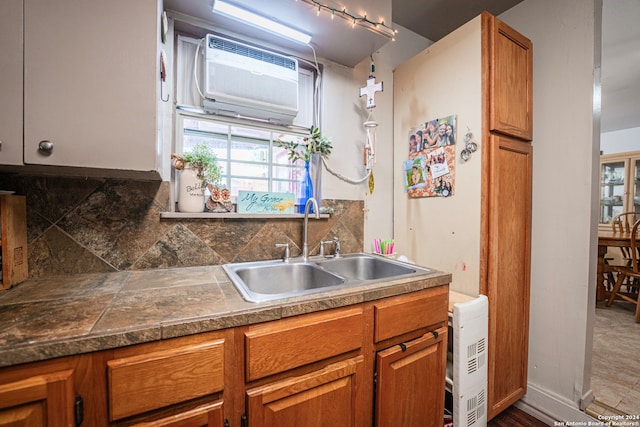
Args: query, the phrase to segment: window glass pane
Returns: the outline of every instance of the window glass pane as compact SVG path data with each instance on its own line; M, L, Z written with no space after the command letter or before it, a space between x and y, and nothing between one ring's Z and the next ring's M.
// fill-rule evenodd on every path
M271 132L261 129L248 128L244 127L235 126L231 126L230 133L233 137L244 137L248 139L252 139L263 140L269 141Z
M237 160L268 163L268 141L260 143L248 141L240 141L234 140L231 144L231 160Z
M276 192L286 192L293 193L294 195L298 194L300 190L300 186L299 182L286 181L282 181L274 180L273 182L271 191Z
M288 151L283 148L274 145L272 149L272 163L276 164L287 165L291 164L291 163L288 157Z
M273 175L273 179L287 180L291 180L296 181L301 180L303 173L303 168L294 167L286 166L279 166L275 165L272 167Z
M288 158L288 151L274 145L274 141L283 141L302 142L305 132L298 134L275 127L271 129L263 125L254 128L247 125L239 125L214 118L185 116L181 116L183 125L182 152L190 152L196 144L205 143L212 148L217 157L221 172L222 184L231 190L232 198L237 197L239 191L270 191L298 193L304 165L299 161L292 165Z
M265 192L269 191L268 180L260 179L236 178L231 177L232 196L237 197L239 191L258 191Z
M230 162L230 175L235 176L239 176L247 178L268 178L268 172L269 168L267 163L260 164L254 164L235 162Z
M194 146L201 143L205 143L211 147L219 160L227 159L227 126L222 127L218 125L215 126L216 132L201 129L206 127L213 128L206 121L185 120L183 140L183 152L190 152Z

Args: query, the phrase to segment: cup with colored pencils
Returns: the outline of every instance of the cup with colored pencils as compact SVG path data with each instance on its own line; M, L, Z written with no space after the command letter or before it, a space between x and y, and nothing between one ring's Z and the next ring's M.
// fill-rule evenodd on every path
M390 256L394 255L394 250L395 244L393 240L388 239L384 240L379 238L375 238L373 244L374 242L374 252L381 255Z

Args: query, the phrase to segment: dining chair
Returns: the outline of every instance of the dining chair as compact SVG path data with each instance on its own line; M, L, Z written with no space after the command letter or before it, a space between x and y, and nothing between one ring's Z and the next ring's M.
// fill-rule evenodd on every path
M640 274L638 250L640 246L640 236L638 236L638 229L640 226L640 220L636 220L630 230L631 231L629 251L631 257L629 265L614 266L614 271L617 272L617 278L606 305L610 307L616 298L631 302L635 304L635 321L640 323L640 305L638 302L638 290L640 287ZM626 281L627 292L621 292L622 283Z
M613 232L616 233L629 232L634 222L640 218L640 213L636 212L624 212L614 216L614 217L610 222ZM620 259L609 256L604 258L604 264L602 273L603 277L602 282L608 294L612 290L616 280L615 269L615 261L620 262ZM630 265L631 259L629 249L628 247L620 247L622 257L622 261L626 266Z
M611 222L613 233L629 233L631 229L636 221L640 220L640 212L625 212L615 215ZM624 259L627 265L630 265L631 261L631 252L629 247L620 247L621 252Z
M634 223L640 219L640 212L632 212L625 212L615 215L611 222L612 228L614 233L629 233ZM631 249L626 246L621 246L620 248L624 264L630 267L632 258L631 255ZM633 280L637 281L639 279L633 279L629 278L626 280ZM639 255L638 250L636 250L636 255ZM637 289L633 289L634 292L637 292ZM611 261L605 259L605 262ZM613 271L613 268L609 269Z

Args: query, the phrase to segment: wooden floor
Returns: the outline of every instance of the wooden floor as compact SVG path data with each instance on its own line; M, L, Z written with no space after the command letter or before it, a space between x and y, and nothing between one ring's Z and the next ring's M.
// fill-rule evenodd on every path
M546 424L523 411L513 406L511 406L488 422L487 427L546 427Z

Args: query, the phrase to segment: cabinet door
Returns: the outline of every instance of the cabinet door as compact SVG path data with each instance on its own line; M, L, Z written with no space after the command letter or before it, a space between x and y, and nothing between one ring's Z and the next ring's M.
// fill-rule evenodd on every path
M487 22L489 29L488 33L489 55L485 55L485 60L489 61L489 100L488 104L489 112L489 130L516 137L528 141L532 140L533 84L532 64L533 58L531 41L495 17L485 14L483 22Z
M417 339L381 351L377 354L376 427L393 427L397 426L410 427L435 426L443 425L444 409L444 398L446 367L446 358L447 328L443 327L434 332L430 332Z
M157 153L156 146L156 87L158 79L158 8L156 0L85 0L59 0L53 1L25 0L24 15L24 157L25 163L48 165L146 171L156 170ZM39 150L40 141L50 141L54 147L49 153Z
M615 215L625 212L640 212L640 151L602 155L600 158L600 209L599 228L608 231L611 229L610 222Z
M3 52L0 56L0 91L2 98L0 105L0 164L7 165L23 165L22 155L23 149L23 96L22 92L23 86L23 0L1 0L0 5L0 52Z
M491 418L523 396L526 391L527 377L530 277L531 203L532 179L532 146L528 143L501 136L491 135L489 139L489 175L487 184L488 200L488 237L484 239L487 246L487 266L486 281L481 282L481 292L487 295L489 301L488 404L488 417Z
M624 204L625 200L625 195L628 191L627 188L627 179L629 164L629 160L624 158L601 160L600 167L600 224L607 224L607 229L610 229L609 223L616 215L626 211Z
M73 371L69 370L46 375L40 375L11 383L0 385L0 427L17 425L32 426L66 427L74 424L74 406Z
M321 427L330 426L335 427L363 425L363 421L356 419L361 400L367 397L357 392L363 388L360 384L363 375L364 357L360 356L348 360L338 362L318 371L304 375L279 381L249 390L247 394L247 414L250 427Z
M630 190L628 200L628 211L640 212L640 157L632 157L630 160L630 167L629 186Z

